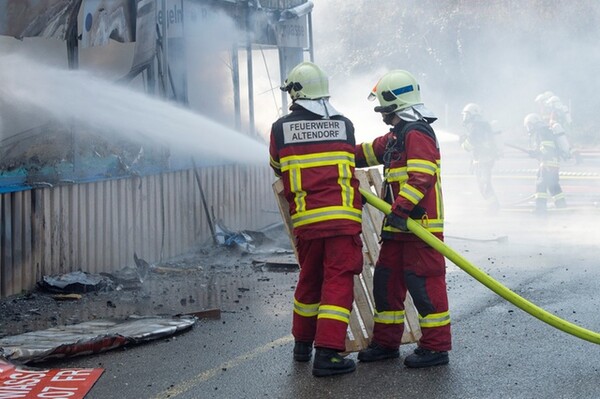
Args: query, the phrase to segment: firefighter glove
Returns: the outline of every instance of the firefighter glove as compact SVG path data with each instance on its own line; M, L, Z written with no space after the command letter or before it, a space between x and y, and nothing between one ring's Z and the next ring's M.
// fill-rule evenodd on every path
M386 225L396 228L403 231L409 231L407 227L407 219L404 218L392 212L386 216Z

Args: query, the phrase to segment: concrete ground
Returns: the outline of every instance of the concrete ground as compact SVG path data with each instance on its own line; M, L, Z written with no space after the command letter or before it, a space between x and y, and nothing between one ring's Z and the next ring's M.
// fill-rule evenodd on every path
M446 224L447 244L506 287L554 315L589 330L596 344L565 333L537 319L498 296L449 261L447 275L454 342L449 365L429 369L415 370L405 368L401 360L415 348L414 344L402 345L400 359L368 364L358 363L356 373L329 378L316 378L311 375L311 364L294 363L291 355L293 340L290 334L292 297L297 271L252 270L234 284L244 288L235 298L223 299L221 320L201 321L190 331L178 336L144 345L59 363L65 367L104 367L104 374L89 393L88 398L362 398L394 398L417 397L442 398L600 398L600 387L597 383L600 367L600 319L597 314L600 304L598 251L600 211L592 200L600 192L598 179L565 179L563 185L572 206L566 211L551 209L546 216L533 215L530 203L517 201L532 194L533 179L527 169L536 167L530 160L513 153L501 163L495 181L504 208L494 215L486 212L474 186L473 177L463 171L465 157L456 152L445 165ZM583 165L566 165L564 171L598 173L598 160L589 160ZM458 150L449 143L447 153Z

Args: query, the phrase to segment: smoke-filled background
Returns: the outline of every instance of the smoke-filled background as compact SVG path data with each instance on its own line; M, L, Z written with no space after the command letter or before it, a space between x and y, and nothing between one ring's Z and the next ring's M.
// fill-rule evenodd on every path
M366 102L366 96L381 74L390 69L406 69L416 76L421 86L424 102L441 118L438 125L460 130L461 110L467 102L480 103L489 119L497 119L505 131L522 130L523 117L528 113L536 111L534 97L548 89L561 98L563 103L570 107L573 120L572 140L584 146L599 140L600 117L598 113L600 85L597 72L600 68L600 24L600 2L555 0L511 1L402 0L357 1L329 0L315 2L313 17L316 60L332 76L331 89L334 95L333 102L353 117L357 126L371 130L370 123L379 120L365 115L372 111L372 103Z
M525 115L536 110L534 98L546 90L554 92L570 110L573 121L569 134L574 147L585 148L600 143L600 118L597 113L600 84L595 72L600 68L600 52L597 47L600 37L600 3L587 1L501 1L489 2L434 0L391 0L367 1L315 0L312 15L315 61L329 74L332 103L355 122L359 141L370 139L388 130L373 109L374 103L366 101L367 93L387 70L399 68L412 72L421 84L423 101L439 118L435 126L439 133L462 134L461 111L466 103L475 102L482 106L486 120L498 120L504 141L526 141L522 122ZM202 15L195 27L188 26L185 53L178 56L175 46L170 49L172 57L187 60L188 105L192 110L228 127L235 127L231 48L245 34L236 30L236 22L226 15L216 11ZM267 141L271 123L283 113L279 88L281 82L276 49L255 45L253 53L253 87L256 134ZM111 42L105 46L80 49L80 68L113 81L125 75L131 64L133 44ZM21 41L8 37L0 37L0 56L14 53L25 54L32 62L66 67L65 43L54 39L26 38ZM0 119L5 135L29 128L26 124L36 118L44 120L39 114L16 108L9 94L0 97ZM239 54L241 109L241 130L249 133L248 85L245 50L241 48ZM28 83L27 68L6 73L7 79ZM139 77L128 85L136 91L144 90ZM119 103L127 114L128 102Z

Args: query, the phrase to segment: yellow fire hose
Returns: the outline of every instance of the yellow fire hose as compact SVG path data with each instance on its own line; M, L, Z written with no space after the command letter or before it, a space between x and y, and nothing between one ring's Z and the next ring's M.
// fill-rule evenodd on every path
M407 222L407 228L413 233L447 258L478 281L506 300L533 316L546 323L560 330L593 343L600 344L600 334L586 329L571 323L558 317L539 307L515 293L491 277L471 263L424 228L417 222L409 218ZM391 205L384 201L370 192L361 188L360 192L366 199L368 203L387 215L391 210Z

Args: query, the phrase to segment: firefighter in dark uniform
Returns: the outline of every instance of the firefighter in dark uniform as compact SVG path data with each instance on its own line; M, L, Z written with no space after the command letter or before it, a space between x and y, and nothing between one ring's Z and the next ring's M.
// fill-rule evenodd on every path
M449 360L448 352L451 348L451 334L444 257L406 229L407 217L413 218L438 238L443 240L443 208L440 172L440 152L435 133L430 125L437 118L422 104L419 85L409 71L395 70L383 75L369 97L379 99L379 104L374 111L381 113L385 123L392 126L390 132L356 147L356 167L383 165L384 183L382 197L392 205L392 213L387 216L381 233L382 243L379 257L376 263L373 281L375 307L373 336L368 348L359 352L358 359L363 362L369 362L399 357L399 347L404 329L404 302L408 291L412 297L419 314L419 319L422 335L414 352L405 358L404 363L407 367L416 368L447 364Z
M293 356L296 361L309 361L314 347L313 376L324 376L347 373L355 370L355 362L341 355L345 350L346 335L352 309L354 276L362 272L363 260L361 234L362 203L355 174L355 146L354 127L351 121L337 112L329 102L328 78L318 66L309 62L303 62L292 69L282 87L291 97L290 113L273 123L270 138L270 166L282 180L295 236L300 266L299 278L294 295L294 307L292 331L295 341Z
M483 119L481 107L474 103L469 103L463 109L462 114L463 124L467 132L460 140L461 147L472 154L472 169L475 174L479 191L486 203L488 210L495 211L499 208L499 203L494 189L492 183L492 171L499 154L494 135L495 135L490 123Z
M559 179L560 157L567 159L570 157L570 150L565 133L560 124L553 122L551 127L547 124L539 114L532 113L527 115L524 120L524 125L529 135L530 141L530 156L537 158L539 162L539 166L537 174L535 200L535 211L538 213L546 213L548 198L552 198L557 208L564 208L567 206L565 197L560 184Z

